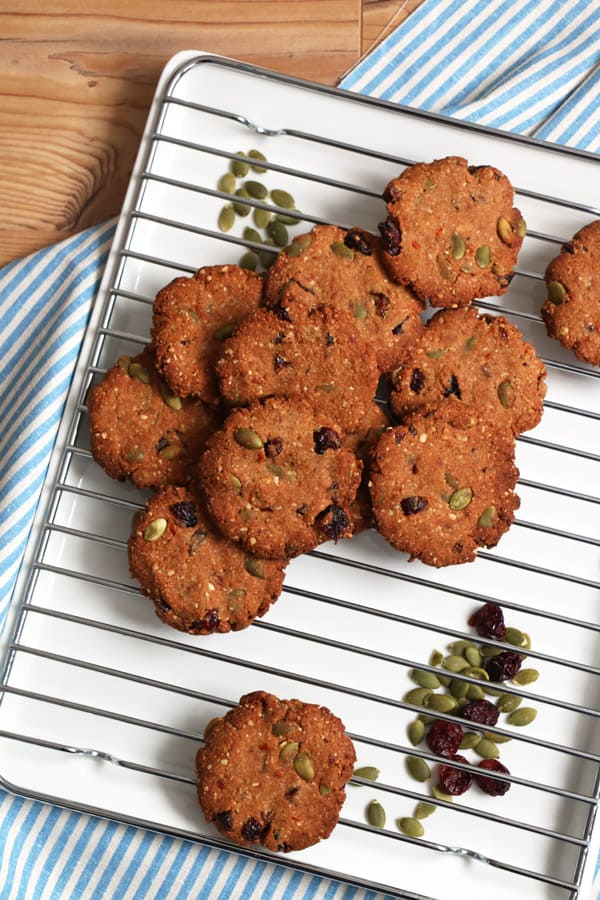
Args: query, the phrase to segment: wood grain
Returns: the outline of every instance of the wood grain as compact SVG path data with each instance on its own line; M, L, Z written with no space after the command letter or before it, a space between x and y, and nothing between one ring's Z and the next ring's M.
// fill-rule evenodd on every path
M361 56L367 53L405 20L425 0L363 0L362 30L361 37Z

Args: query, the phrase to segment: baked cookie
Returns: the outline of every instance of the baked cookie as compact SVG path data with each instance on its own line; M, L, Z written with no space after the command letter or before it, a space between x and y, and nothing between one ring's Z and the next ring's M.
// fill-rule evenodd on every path
M259 691L242 696L238 705L212 724L205 737L205 745L197 752L196 767L198 800L207 821L214 823L221 834L243 847L261 843L270 850L287 852L304 849L329 836L338 821L341 808L345 800L345 785L352 775L356 759L354 748L340 719L324 707L295 700L280 700L272 694Z
M192 277L179 277L162 289L154 300L152 334L156 355L157 367L174 392L183 397L190 396L199 397L209 403L217 403L218 394L213 365L223 350L223 342L233 331L238 322L261 305L264 278L252 272L233 265L203 267Z
M361 480L355 500L351 504L349 509L353 530L353 538L373 526L372 505L368 485L369 477L370 454L380 436L390 424L388 417L381 406L377 402L373 401L366 417L363 422L360 430L346 437L343 444L352 450L363 465Z
M372 404L377 387L379 375L374 352L357 330L350 314L327 307L307 308L290 300L284 320L274 311L260 310L247 317L228 341L216 365L221 395L229 406L239 406L268 396L303 397L314 403L325 417L335 417L343 431L349 432L358 429ZM292 286L289 293L300 289Z
M545 273L548 296L541 310L549 336L557 339L565 347L572 350L578 359L600 366L600 220L595 220L576 233L571 241L564 244L559 255L550 262Z
M422 325L419 315L422 305L409 289L392 281L383 266L381 242L376 236L357 228L346 230L333 225L317 225L307 234L297 236L286 249L282 251L268 273L265 289L265 306L281 307L282 294L291 281L301 289L296 297L308 306L327 305L348 312L353 318L358 331L375 349L379 368L383 372L394 366L399 355L420 333Z
M443 402L447 397L454 397L474 407L479 417L494 427L509 427L515 435L534 427L541 419L546 388L545 379L546 371L533 346L524 340L519 330L501 316L478 315L474 308L454 310L441 310L429 321L420 340L408 353L401 366L390 374L391 386L390 404L395 414L401 418L416 410Z
M429 163L416 163L387 185L384 194L389 216L380 226L384 250L383 259L391 275L401 283L410 286L422 300L428 300L433 307L466 307L473 299L503 294L508 287L526 229L519 210L513 207L514 191L508 179L498 170L490 166L469 166L462 157L448 157Z
M247 627L255 618L264 614L281 593L284 571L282 563L255 559L222 537L206 513L196 490L190 487L168 486L154 493L141 514L136 515L133 532L127 545L131 575L139 581L143 593L154 602L157 616L168 625L191 634L236 631Z
M429 565L438 567L474 560L478 546L493 547L509 527L520 502L513 491L519 474L514 464L514 440L509 429L495 429L478 421L475 411L455 399L450 399L437 408L413 414L400 426L387 430L380 438L373 452L370 488L377 530L394 546Z
M152 350L149 346L140 354L131 358L124 355L89 392L88 405L92 456L111 477L122 480L128 478L138 488L157 487L168 484L184 484L192 477L208 436L221 422L216 412L199 401L183 399L175 395L156 372Z
M200 482L209 510L223 534L260 558L287 559L312 549L325 540L352 536L349 507L357 492L362 466L352 451L344 447L340 427L336 421L323 415L304 400L272 398L232 412L221 430L211 435L199 466Z

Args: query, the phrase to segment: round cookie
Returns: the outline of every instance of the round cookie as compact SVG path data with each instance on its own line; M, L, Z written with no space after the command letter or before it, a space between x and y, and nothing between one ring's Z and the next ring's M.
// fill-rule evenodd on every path
M221 394L229 405L243 405L268 396L303 397L314 403L326 417L335 417L344 431L353 431L359 428L373 401L379 378L374 352L357 330L351 317L346 313L327 307L308 308L291 301L283 320L275 311L259 310L248 317L229 340L216 366Z
M420 340L407 355L401 367L392 372L390 403L393 411L400 418L419 409L443 402L449 397L457 398L474 408L480 418L495 427L509 427L515 435L534 427L541 419L546 388L545 379L546 371L533 346L524 340L519 330L501 316L478 315L474 308L454 310L441 310L429 321Z
M218 394L213 365L223 350L223 342L233 331L238 322L261 305L263 277L234 265L203 267L192 278L178 277L158 293L153 306L152 336L155 347L157 367L174 392L183 397L192 396L199 397L209 403L217 403Z
M257 556L272 559L287 559L312 549L325 540L351 536L351 521L349 507L357 492L362 466L352 451L343 447L340 426L303 400L274 398L232 412L221 430L210 437L199 467L200 484L206 498L209 510L223 534Z
M414 414L402 425L388 430L380 438L373 452L370 489L377 530L396 548L429 565L438 567L474 560L478 546L493 547L509 527L520 502L513 490L519 474L514 464L514 441L509 429L496 430L478 421L473 410L456 400L450 399L436 409Z
M243 696L236 707L210 725L203 747L196 754L196 767L198 800L207 821L215 824L220 833L237 844L244 846L260 844L273 851L287 852L304 849L329 836L337 823L345 797L345 785L352 775L356 759L354 747L340 719L325 707L296 700L281 700L269 693L259 691Z
M393 367L402 351L421 333L422 325L419 315L422 305L409 289L392 281L382 263L381 241L375 236L358 228L346 230L333 225L317 225L307 234L297 236L280 254L268 273L265 289L265 306L281 307L282 294L291 282L298 286L297 300L302 300L307 306L326 305L348 312L354 319L358 331L375 349L379 370L386 371Z
M570 241L564 244L559 255L550 262L545 273L548 295L541 311L549 336L558 340L565 347L572 350L579 360L600 366L600 220L595 220L576 233Z
M380 225L384 249L383 260L391 275L401 283L410 286L422 300L428 300L432 306L449 308L467 306L473 299L503 294L508 287L526 229L519 210L513 207L514 191L508 179L498 170L490 166L469 166L462 157L448 157L429 163L418 163L408 168L397 178L389 182L384 193L389 218Z
M220 423L219 415L201 402L183 399L174 395L155 370L152 350L149 346L140 354L131 358L124 355L88 393L91 451L94 459L111 477L122 480L128 478L138 488L157 487L168 484L185 484L195 473L195 468L208 436Z
M345 438L344 445L352 450L364 466L361 477L361 482L355 499L351 504L349 509L353 528L353 537L374 526L373 521L371 500L368 486L369 476L370 455L379 437L389 425L389 420L383 409L377 402L373 401L366 417L361 424L361 429Z
M154 602L157 616L168 625L191 634L235 631L245 628L258 616L262 616L281 593L285 567L281 563L255 559L222 537L206 513L197 492L189 487L168 486L153 494L142 513L136 516L133 532L128 543L128 555L131 574L140 582L143 593Z

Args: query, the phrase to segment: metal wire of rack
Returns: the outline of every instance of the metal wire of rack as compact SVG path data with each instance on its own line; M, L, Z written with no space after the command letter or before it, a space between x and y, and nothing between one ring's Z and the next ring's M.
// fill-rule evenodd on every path
M527 656L565 682L565 690L541 692L508 684L501 689L569 722L571 741L497 726L485 730L576 769L576 777L552 780L546 765L525 775L493 775L521 792L523 810L426 797L449 817L448 836L460 831L459 821L470 820L478 830L512 834L511 842L540 840L548 866L535 868L480 847L410 837L389 826L381 832L367 824L353 805L336 831L368 835L370 840L415 848L415 852L469 857L518 879L514 884L547 886L555 897L577 898L594 827L600 783L600 754L597 742L596 678L600 672L589 649L600 627L589 611L600 583L593 575L592 552L600 543L592 527L600 497L591 489L537 476L537 453L550 454L555 465L592 466L600 461L592 443L600 415L590 390L577 391L578 384L595 384L600 372L575 363L559 351L543 357L551 380L566 376L570 394L549 391L545 413L558 416L555 432L520 436L519 451L533 455L519 486L528 495L566 504L552 520L540 515L515 519L511 551L523 543L524 553L503 556L503 547L479 553L478 578L445 575L372 554L372 547L326 546L306 556L307 573L291 566L279 604L289 603L290 612L253 623L240 653L210 639L190 640L150 624L141 601L132 626L118 616L122 599L140 594L126 574L126 528L120 524L144 503L144 496L96 474L86 441L86 392L123 348L146 344L153 291L138 286L140 272L153 271L150 285L165 280L165 269L178 275L196 272L198 258L183 261L171 252L181 234L227 253L274 248L222 232L202 220L150 211L146 200L153 189L187 195L197 204L231 200L205 179L175 177L155 163L161 150L180 152L225 167L245 156L224 146L169 132L169 115L173 110L199 118L194 134L210 134L212 122L225 121L237 142L252 134L297 147L361 159L370 167L386 164L397 170L415 160L313 131L259 128L237 110L178 97L179 73L160 100L158 114L99 320L68 424L26 580L1 682L0 740L57 755L84 757L182 787L193 795L193 771L123 754L129 735L141 729L149 743L167 737L194 749L202 743L201 728L182 727L159 712L184 699L216 715L238 702L233 692L211 690L226 670L226 685L264 678L331 698L331 708L355 704L367 710L363 721L378 721L379 712L403 722L424 710L399 698L411 685L401 677L413 668L437 672L418 655L426 642L472 638L459 615L436 619L435 604L498 602L507 614L531 621L538 635L568 633L567 652L560 653L560 640L540 650L536 641ZM284 163L267 151L266 175L329 191L356 200L380 203L381 190L322 171ZM433 766L440 761L433 752L404 744L394 726L349 732L358 747L401 763L411 755ZM178 662L171 680L139 668L110 664L86 649L103 640L118 640L137 659L161 652ZM353 778L386 803L423 800L425 795L399 779L372 783ZM597 207L517 186L518 198L592 217L600 215ZM295 860L292 865L411 897L419 896L403 886ZM122 688L166 698L156 714L135 715L115 700ZM521 326L539 330L540 316L509 294L500 311ZM547 823L528 817L530 795L558 804L559 813ZM65 737L36 724L35 713L42 708L65 716ZM563 238L535 227L527 238L552 256ZM220 846L229 846L210 834L154 821L147 824ZM542 278L542 271L526 261L516 272L524 294ZM335 664L342 656L353 670L373 663L377 672L362 685ZM357 634L383 636L386 630L416 637L400 645L357 640ZM317 205L298 209L301 228L330 220ZM39 683L37 668L83 686L72 693L52 690L53 676ZM96 737L112 725L119 730L115 746L88 746L88 727ZM196 689L180 675L201 665L217 671ZM412 592L424 603L408 610L386 599L394 591ZM529 539L552 541L546 563L530 551ZM99 598L91 605L54 602L64 593ZM288 667L275 642L295 648L290 658L316 662ZM141 225L152 237L148 253L132 238ZM572 423L590 423L582 441L571 442ZM245 198L247 206L278 213L272 202ZM81 807L111 815L111 808L83 801ZM307 622L297 616L298 600L311 611ZM549 603L530 603L532 596L549 591ZM221 63L227 71L251 72L239 64ZM575 591L568 604L555 603L557 595ZM477 685L477 679L457 673L455 680ZM120 523L115 529L93 525L106 520ZM499 311L497 303L479 303L484 310ZM273 76L273 80L293 87L294 81ZM366 600L363 592L369 583L376 586ZM452 714L436 713L436 718L453 721ZM80 638L69 653L65 643ZM87 563L99 556L102 566Z

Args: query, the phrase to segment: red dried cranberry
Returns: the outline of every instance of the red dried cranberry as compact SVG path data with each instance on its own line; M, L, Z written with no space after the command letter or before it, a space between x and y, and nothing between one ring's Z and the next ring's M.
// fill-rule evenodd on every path
M292 363L288 361L278 354L274 354L274 369L276 372L281 370L283 368L288 367L292 365Z
M492 703L485 699L479 699L468 703L462 710L462 716L466 719L472 722L493 726L497 723L499 715L499 709Z
M349 522L347 514L344 509L335 503L332 503L316 516L315 521L322 532L330 539L336 541L342 536L348 527Z
M491 603L487 603L476 611L468 620L468 624L475 628L480 636L487 638L492 638L497 640L504 641L506 634L506 629L502 610L497 604Z
M462 395L456 376L452 373L448 387L445 388L443 392L444 397L447 397L453 395L460 399Z
M266 441L263 446L266 457L271 458L275 457L282 452L283 446L283 442L282 438L278 437Z
M497 779L488 776L476 774L474 777L477 784L483 791L492 796L500 796L505 794L510 788L510 782ZM510 775L509 771L498 759L484 759L478 764L478 768L490 771L495 771Z
M349 230L344 238L344 244L351 249L356 250L362 254L368 256L372 255L372 248L368 241L360 230L356 229Z
M406 516L419 513L423 511L427 508L428 504L427 498L420 496L411 496L404 498L399 502L403 512Z
M383 250L391 256L395 256L399 255L401 248L401 232L397 222L393 219L388 217L387 221L379 223L378 227L381 235L382 240Z
M410 382L410 389L416 393L420 393L425 383L425 377L423 373L420 369L416 368L413 371Z
M192 501L182 501L171 505L170 509L177 521L185 527L194 527L197 523L197 518L196 507Z
M386 203L391 203L396 199L397 195L396 190L396 186L394 181L391 181L386 187L383 194L383 198Z
M519 670L522 664L522 658L520 654L515 651L504 651L496 656L489 658L486 664L486 670L491 681L498 682L506 681L514 676Z
M449 721L441 720L435 720L431 726L427 735L427 742L431 750L439 755L447 757L453 757L456 753L464 736L464 732L460 725Z
M335 430L328 427L322 427L312 433L315 445L315 452L320 455L325 453L326 449L339 449L342 445L342 438Z
M190 627L203 633L211 633L217 630L219 623L219 615L217 609L209 609L202 619L192 622Z
M281 300L276 304L271 309L280 320L285 321L292 322L291 317L289 313L289 309L282 304Z
M242 827L241 831L242 837L249 841L260 841L268 830L269 826L268 823L266 826L262 824L254 817L249 817Z
M439 765L439 782L443 792L454 796L463 794L469 789L472 783L473 777L471 773L467 771L455 768L449 765ZM460 755L456 755L451 758L460 763L468 764L468 760Z
M392 333L395 335L399 335L403 333L404 325L406 321L406 319L404 319L393 328L392 329Z
M226 810L216 814L215 819L218 827L223 831L231 831L233 828L233 821L232 814L231 810Z
M374 298L374 302L377 315L381 318L385 318L387 310L390 304L390 300L388 296L381 292L371 292L371 296Z

